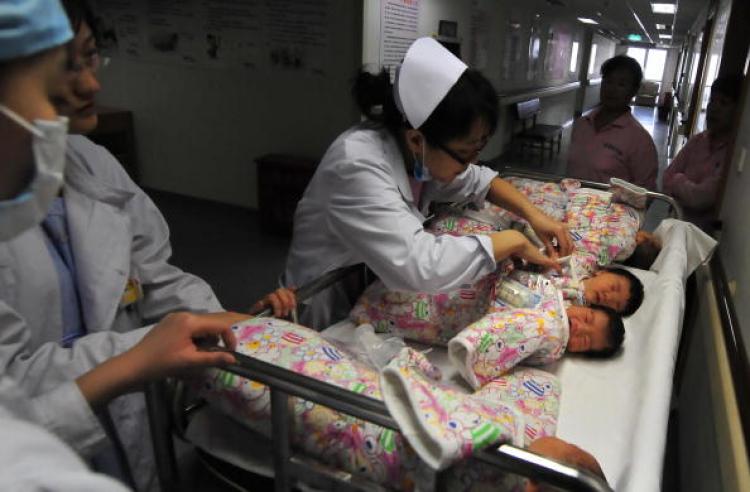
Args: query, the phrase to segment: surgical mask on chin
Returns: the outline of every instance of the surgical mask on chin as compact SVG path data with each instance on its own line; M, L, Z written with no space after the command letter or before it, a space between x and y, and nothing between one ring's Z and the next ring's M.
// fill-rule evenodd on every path
M32 134L32 153L34 161L34 176L28 188L20 195L10 200L0 202L0 241L7 241L40 223L46 215L52 202L59 192L64 180L65 154L67 141L68 121L67 117L60 117L56 120L35 120L33 125L5 106L0 104L0 112L27 130Z
M415 155L414 158L414 178L418 181L422 182L426 182L432 180L432 177L428 168L425 163L425 144L423 138L422 143L422 154L421 159Z

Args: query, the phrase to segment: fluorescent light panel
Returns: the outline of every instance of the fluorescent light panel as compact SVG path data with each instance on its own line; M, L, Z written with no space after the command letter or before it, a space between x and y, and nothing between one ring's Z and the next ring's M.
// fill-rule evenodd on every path
M656 24L656 28L659 30L665 30L666 28L665 24Z
M581 22L587 24L598 24L598 22L592 19L588 18L578 17L577 19Z
M659 38L662 39L672 39L672 35L666 34L659 34Z
M671 3L651 3L652 11L657 14L674 14L676 11L676 5Z

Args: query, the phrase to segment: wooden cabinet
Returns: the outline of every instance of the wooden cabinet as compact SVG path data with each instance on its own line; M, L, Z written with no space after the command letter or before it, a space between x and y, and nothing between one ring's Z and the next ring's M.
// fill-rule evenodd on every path
M109 150L121 164L132 179L138 184L138 175L134 133L133 117L131 111L107 107L98 107L98 124L96 129L86 137Z
M256 159L257 169L258 196L261 225L265 231L286 235L291 235L296 207L313 175L318 163L317 159L279 154L268 154Z

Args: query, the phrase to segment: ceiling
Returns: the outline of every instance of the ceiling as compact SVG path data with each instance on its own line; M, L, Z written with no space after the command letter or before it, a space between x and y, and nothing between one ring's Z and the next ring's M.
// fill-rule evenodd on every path
M709 4L711 0L653 0L660 3L676 3L678 7L676 14L654 14L651 7L651 0L547 0L548 3L565 9L569 12L574 12L577 16L588 17L599 22L598 28L610 35L622 40L626 39L628 34L634 33L642 36L644 42L650 42L669 45L680 45L693 25ZM671 31L657 30L656 23L674 26ZM674 35L672 40L660 40L659 33ZM643 28L636 19L636 14L641 21Z

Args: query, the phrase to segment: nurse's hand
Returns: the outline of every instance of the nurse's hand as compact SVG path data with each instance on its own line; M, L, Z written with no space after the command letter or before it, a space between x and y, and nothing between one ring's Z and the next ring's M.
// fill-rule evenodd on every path
M271 308L275 318L287 318L296 307L296 298L294 289L290 289L282 287L271 293L255 303L250 309L250 314L257 314L267 308Z
M165 317L137 344L129 350L104 362L76 380L78 386L82 394L92 407L104 405L117 396L134 391L147 382L171 376L181 375L192 369L230 364L235 362L235 358L230 354L223 352L211 352L199 350L203 344L215 344L219 339L223 340L225 347L233 351L236 345L236 340L231 329L232 325L247 319L248 315L235 313L198 314L182 313L174 313Z
M539 250L525 235L518 231L514 230L504 230L506 231L496 232L489 235L493 243L493 249L495 260L498 262L512 256L520 258L527 262L542 266L546 269L553 269L561 272L561 265L554 259L543 254Z
M555 258L558 256L567 256L571 254L573 250L573 245L569 231L566 225L553 219L541 212L536 212L527 219L537 235L544 244L548 253ZM557 249L553 245L553 238L555 238L557 243Z
M200 345L214 345L221 339L228 350L235 350L236 340L230 326L249 318L244 314L227 312L208 314L195 314L180 312L167 315L131 350L133 364L141 370L141 377L146 381L177 375L190 369L235 363L235 358L230 354L223 352L211 352L200 350Z

